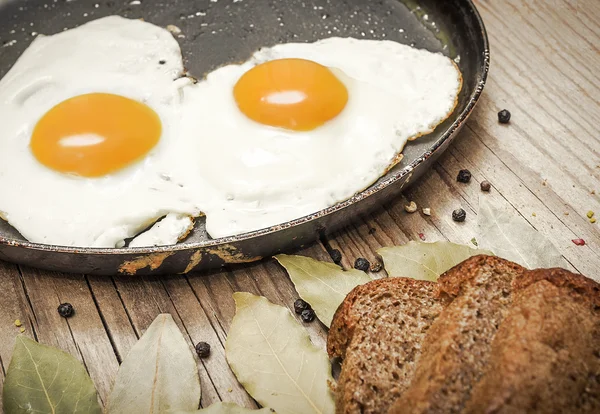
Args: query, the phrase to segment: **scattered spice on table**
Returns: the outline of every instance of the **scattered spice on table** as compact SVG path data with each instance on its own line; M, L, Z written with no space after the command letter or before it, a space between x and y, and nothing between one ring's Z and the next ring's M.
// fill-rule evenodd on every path
M592 212L591 210L587 212L587 216L589 220L590 219L593 218L595 214L593 210Z
M463 183L469 183L472 177L472 176L471 172L467 169L464 169L460 170L457 176L457 181Z
M584 239L578 238L580 239L573 239L572 241L575 245L580 246L585 246L586 243Z
M466 212L464 209L460 208L455 210L454 210L452 214L452 219L457 222L464 222L466 218Z
M537 215L534 211L532 214L533 217L537 217Z
M424 233L418 233L419 238L423 241L427 240L426 239L426 235L425 237Z
M597 219L595 218L591 218L590 221L590 223L594 224L595 222L596 224Z
M417 204L413 201L412 200L409 204L404 206L405 211L409 213L413 213L417 211Z
M471 242L474 246L478 247L478 243L475 237L474 237L470 240Z
M200 343L196 344L195 348L197 355L201 358L205 358L209 356L211 351L211 345L206 342L198 342Z
M481 190L485 192L489 192L491 188L491 184L489 181L485 180L481 182L480 185Z
M295 313L300 314L305 310L310 309L311 307L307 302L302 299L297 299L294 303L294 309Z
M16 327L20 327L22 326L22 322L18 319L17 318L14 322L14 324Z
M355 260L354 267L355 269L367 272L370 268L370 263L367 259L360 257Z
M25 332L25 328L23 327L21 327L19 331L21 332L19 333L24 333Z
M376 233L377 229L375 228L370 228L368 232L369 235L371 235L375 233Z
M431 216L431 209L429 208L423 208L422 210L423 214L427 216Z
M302 321L306 323L308 323L312 322L315 318L315 314L313 309L307 309L303 311L302 310L301 317Z
M74 309L71 303L63 303L58 306L57 310L60 316L65 317L63 318L68 318L72 316L74 312Z
M508 110L504 109L499 112L498 113L498 121L503 124L505 124L509 123L511 118L511 114Z

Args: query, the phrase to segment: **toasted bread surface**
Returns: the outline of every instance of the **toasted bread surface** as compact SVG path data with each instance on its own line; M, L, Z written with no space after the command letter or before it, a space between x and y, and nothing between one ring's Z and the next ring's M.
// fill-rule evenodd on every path
M416 361L420 354L420 345L430 325L443 308L443 303L435 298L435 283L404 278L388 278L374 281L358 287L353 290L339 308L333 320L328 341L328 349L330 356L343 356L344 360L336 391L336 412L341 413L384 413L401 394L408 385L412 376Z
M600 285L590 279L561 269L540 269L528 273L514 284L515 298L509 313L501 325L493 341L489 365L480 382L474 387L471 399L467 404L465 414L486 413L503 414L516 413L600 413Z
M438 281L437 292L438 297L449 297L451 302L433 323L421 345L423 350L412 381L408 388L393 406L389 413L461 413L470 397L472 388L480 379L489 359L492 339L507 313L512 301L512 282L527 271L521 266L497 257L489 256L476 256L466 260L442 275Z

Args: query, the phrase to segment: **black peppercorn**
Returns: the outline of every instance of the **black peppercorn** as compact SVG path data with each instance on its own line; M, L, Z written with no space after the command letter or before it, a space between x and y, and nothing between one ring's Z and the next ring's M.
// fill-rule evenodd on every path
M166 64L166 60L161 60L160 59L159 64L162 65Z
M491 185L489 181L485 180L481 182L480 185L481 190L486 192L490 191L491 187Z
M57 307L58 312L62 317L67 318L72 316L74 312L74 310L73 306L69 303L62 303Z
M200 358L205 358L209 356L210 354L211 349L210 344L209 344L205 342L199 342L195 347L197 354Z
M466 183L470 182L472 176L471 172L467 169L464 169L460 170L457 176L457 181L462 183Z
M308 303L301 299L297 299L294 303L294 309L297 314L301 314L304 310L310 309L311 307Z
M511 113L507 110L505 109L498 112L498 119L500 123L505 124L509 123L509 122L511 118Z
M312 322L315 318L315 315L314 310L310 309L305 309L305 310L301 312L301 318L303 322L308 323Z
M358 270L365 271L365 272L369 270L370 268L370 264L368 260L364 258L357 258L354 264L354 268Z
M464 209L460 208L455 210L454 210L452 214L452 219L457 222L464 222L466 218L466 212Z
M341 252L337 249L333 249L332 251L331 249L330 255L332 259L335 264L340 264L342 260L342 256Z

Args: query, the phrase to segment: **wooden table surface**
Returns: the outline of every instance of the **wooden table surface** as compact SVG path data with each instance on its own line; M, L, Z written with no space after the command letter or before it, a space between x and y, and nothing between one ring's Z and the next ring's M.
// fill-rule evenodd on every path
M488 30L491 44L492 66L488 83L479 105L458 138L431 171L401 197L370 215L357 218L355 224L299 253L330 261L327 248L337 248L343 253L343 267L350 268L357 256L377 260L374 251L380 247L400 244L423 237L428 241L445 240L467 244L476 233L476 215L480 193L479 182L485 179L492 183L491 198L498 204L512 206L533 226L548 237L562 253L573 270L598 279L600 272L600 235L597 224L591 224L585 214L590 210L600 213L600 76L600 0L478 0L477 4ZM285 272L271 259L260 263L224 269L216 272L167 277L108 277L58 274L0 262L0 387L10 360L14 339L20 330L13 323L20 318L27 334L40 342L61 348L84 362L104 403L120 363L131 347L159 313L171 313L191 345L204 340L212 345L212 355L198 364L202 385L202 407L221 400L257 407L237 382L225 360L223 344L235 310L231 294L236 291L246 291L265 296L276 303L291 307L297 295ZM420 207L431 207L432 217L406 213L403 206L413 199ZM62 319L56 309L61 302L71 302L76 310L75 317ZM317 322L309 325L314 342L323 345L326 333ZM469 186L455 182L457 172L463 168L471 170L474 178ZM460 225L451 220L451 211L459 207L467 210L467 220ZM508 108L513 116L510 125L499 125L496 112ZM576 246L571 240L584 238L586 246Z

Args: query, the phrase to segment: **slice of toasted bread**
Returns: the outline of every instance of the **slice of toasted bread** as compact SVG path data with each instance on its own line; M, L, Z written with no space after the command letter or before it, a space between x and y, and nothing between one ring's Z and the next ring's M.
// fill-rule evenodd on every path
M331 357L344 357L342 369L336 391L336 413L385 413L394 400L398 398L408 385L412 377L415 365L421 350L421 343L430 325L445 305L434 297L435 283L404 278L388 278L374 281L358 287L351 292L337 310L332 323L328 339L328 352Z
M423 350L410 385L389 411L391 413L458 413L462 411L470 397L472 388L479 380L489 361L492 339L507 313L512 301L512 282L521 277L527 270L516 264L493 256L475 256L463 262L442 275L438 281L438 294L440 298L448 298L451 302L433 323L421 345Z
M488 367L480 382L474 387L471 399L466 406L465 413L471 414L482 413L506 414L511 413L600 413L600 285L582 276L560 269L530 271L526 276L515 281L514 303L494 338Z

